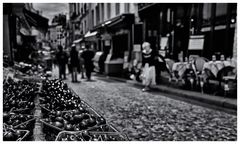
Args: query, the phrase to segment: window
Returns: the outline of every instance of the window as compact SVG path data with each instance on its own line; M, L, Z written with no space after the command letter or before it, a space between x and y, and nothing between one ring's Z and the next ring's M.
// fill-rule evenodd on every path
M85 19L84 24L84 33L86 33L87 29L87 24Z
M96 24L99 24L100 20L99 6L98 4L96 7Z
M107 6L107 14L108 20L111 16L111 3L108 3Z
M116 14L117 16L120 12L120 3L116 3Z
M76 13L78 16L79 12L79 4L78 3L74 4L76 5Z
M210 24L211 14L212 8L212 4L208 3L204 3L203 6L203 25L209 25Z
M83 8L81 8L81 14L83 14Z
M84 7L84 14L87 10L87 6L85 2Z
M125 3L125 12L128 13L129 13L130 9L130 4L129 3Z
M74 3L73 6L73 11L76 12L77 11L76 8L76 3Z
M92 20L91 18L92 24L92 28L94 25L94 10L92 10L91 14L92 12Z
M102 21L104 21L104 3L101 4L101 10L102 12L101 15L102 13L101 18L102 16Z
M229 4L225 3L217 3L216 6L216 16L219 17L217 16L222 16L227 15L227 5Z

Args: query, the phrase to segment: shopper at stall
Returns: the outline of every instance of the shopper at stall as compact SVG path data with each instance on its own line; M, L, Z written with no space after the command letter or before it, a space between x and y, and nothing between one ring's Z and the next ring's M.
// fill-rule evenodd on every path
M90 49L88 45L86 45L86 50L84 51L83 52L81 56L84 60L84 65L86 73L87 79L89 82L91 79L91 72L92 72L94 67L93 62L93 60L92 60L94 57L94 52Z
M59 77L61 80L63 75L63 79L66 79L66 65L68 60L66 52L63 51L63 48L60 44L58 47L59 51L57 52L56 57L59 69Z
M77 79L77 75L78 71L77 70L79 66L79 62L78 51L77 52L76 47L77 46L73 45L70 53L70 62L72 70L72 82L78 82Z
M151 48L150 43L146 42L145 41L142 45L143 49L142 53L143 59L142 63L143 69L142 78L143 76L143 83L145 86L146 87L141 90L143 91L149 91L150 89L150 85L156 85L156 79L155 64L154 66L155 62L155 55L152 49Z

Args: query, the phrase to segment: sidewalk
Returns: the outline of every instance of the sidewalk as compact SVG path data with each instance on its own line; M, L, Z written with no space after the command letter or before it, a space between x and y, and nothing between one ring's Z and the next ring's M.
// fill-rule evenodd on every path
M184 90L177 88L173 88L175 87L168 84L166 85L162 84L160 85L152 86L153 90L164 93L172 95L174 95L175 98L182 98L196 101L201 103L219 107L227 109L231 111L237 111L237 99L224 97L222 96L217 96L206 94L201 94L203 93L188 90ZM136 81L130 80L125 79L121 78L96 74L96 76L105 77L109 79L115 80L118 81L123 82L137 86L143 87L142 83Z

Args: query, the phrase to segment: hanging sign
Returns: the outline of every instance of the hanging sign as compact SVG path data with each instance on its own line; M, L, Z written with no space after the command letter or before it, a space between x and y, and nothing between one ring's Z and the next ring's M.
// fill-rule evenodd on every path
M188 50L203 50L204 42L204 36L202 35L193 35L195 36L190 36Z

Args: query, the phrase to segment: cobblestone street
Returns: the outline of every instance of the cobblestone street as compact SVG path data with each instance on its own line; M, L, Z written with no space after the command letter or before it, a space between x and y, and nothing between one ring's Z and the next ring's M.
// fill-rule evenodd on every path
M2 103L3 107L2 134L3 141L153 141L208 141L237 142L238 94L237 38L238 2L149 2L125 2L119 1L97 2L80 1L72 2L68 1L58 2L35 3L31 1L12 3L3 1L2 5L3 27L3 43L2 54L3 72Z
M218 141L225 140L237 140L237 117L226 113L190 104L185 102L174 100L160 94L143 93L140 89L134 87L127 84L100 77L94 77L92 82L88 82L81 78L81 83L71 83L69 76L69 79L65 81L80 97L88 103L101 114L118 129L121 130L127 134L130 140L154 140L158 141L169 140L214 140Z

